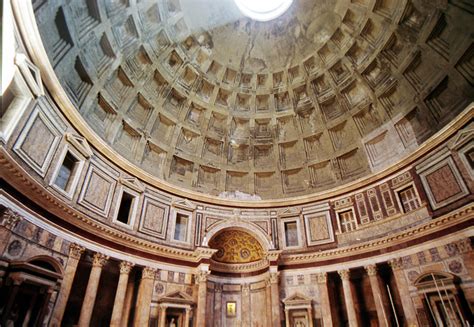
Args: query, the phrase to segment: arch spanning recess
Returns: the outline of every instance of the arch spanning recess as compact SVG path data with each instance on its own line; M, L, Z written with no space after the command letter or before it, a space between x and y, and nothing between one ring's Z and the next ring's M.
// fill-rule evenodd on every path
M202 246L207 247L209 246L209 241L218 234L223 231L227 229L240 230L249 234L256 238L262 246L264 251L268 251L274 249L273 243L269 235L265 234L255 225L246 222L240 221L230 220L219 224L209 230L204 237L202 242Z

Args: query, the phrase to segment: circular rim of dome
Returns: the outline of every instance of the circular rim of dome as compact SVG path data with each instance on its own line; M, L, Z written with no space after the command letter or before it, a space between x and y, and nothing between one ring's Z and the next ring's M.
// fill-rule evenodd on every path
M250 18L254 20L264 22L272 20L279 17L286 12L293 2L293 0L234 0L235 3L241 12L241 13Z

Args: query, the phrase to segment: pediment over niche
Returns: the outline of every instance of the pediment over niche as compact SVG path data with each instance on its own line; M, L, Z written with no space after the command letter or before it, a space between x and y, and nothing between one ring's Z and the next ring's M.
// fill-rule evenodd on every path
M85 158L89 158L92 157L93 153L92 148L91 150L90 146L85 138L75 134L70 133L66 133L66 140L80 152Z
M187 199L179 199L181 200L176 200L172 202L172 206L175 207L176 207L189 211L193 211L196 209L196 205L192 202Z
M277 214L280 217L293 217L298 216L301 214L301 210L300 208L292 207L288 207L278 211Z
M474 138L474 129L473 127L467 128L462 130L457 133L456 137L455 137L451 147L454 149L457 149L461 147L468 142Z
M286 307L296 306L307 305L311 305L311 298L308 297L300 293L296 293L292 295L291 295L283 300L282 302L284 303Z
M175 291L167 294L160 298L158 300L159 303L167 303L174 304L172 303L179 304L190 304L190 305L194 304L192 297L185 293L179 291Z
M138 179L131 177L121 177L119 180L120 183L136 191L137 192L142 193L145 191L145 187Z

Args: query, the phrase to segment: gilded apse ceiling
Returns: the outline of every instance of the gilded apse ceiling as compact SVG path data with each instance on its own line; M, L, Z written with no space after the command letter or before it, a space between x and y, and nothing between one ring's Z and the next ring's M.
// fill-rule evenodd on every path
M41 1L34 1L36 18L46 51L64 90L86 122L111 148L137 166L160 179L182 188L222 197L256 200L286 198L327 190L380 171L407 156L448 123L473 99L473 73L472 16L459 8L473 12L470 1L385 0L294 0L286 12L277 18L264 22L257 21L243 15L233 0L61 0Z
M225 263L248 263L258 261L263 259L263 249L260 243L251 235L245 232L238 230L226 230L219 234L209 241L209 247L219 250L213 255L212 259L218 262Z

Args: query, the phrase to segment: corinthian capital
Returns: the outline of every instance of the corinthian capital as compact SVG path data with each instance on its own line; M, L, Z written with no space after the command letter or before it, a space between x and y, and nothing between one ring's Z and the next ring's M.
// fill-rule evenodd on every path
M144 267L142 271L142 279L152 279L154 280L156 275L157 269L149 267Z
M209 274L210 274L210 271L203 270L199 270L196 275L196 283L199 283L206 282Z
M371 264L373 265L367 265L365 268L367 272L368 275L371 276L376 276L377 274L377 268L375 264Z
M135 264L127 261L122 261L120 264L120 273L123 274L129 274L134 265Z
M327 272L321 272L317 274L317 283L320 284L326 284L327 282Z
M93 267L103 267L106 263L109 258L107 255L98 252L94 254L93 259Z
M71 243L69 249L69 256L70 258L79 260L82 254L85 250L85 248L77 244L73 243Z
M347 269L342 270L338 271L338 273L340 276L340 277L343 281L345 280L349 280L350 278L350 271Z
M3 214L1 217L1 221L0 225L1 225L10 230L12 230L16 225L22 218L18 213L10 209L7 209Z

